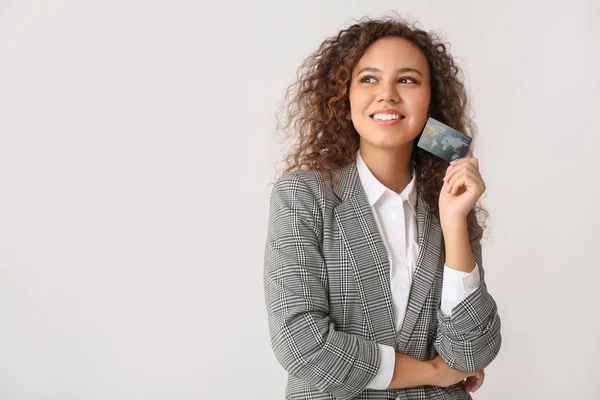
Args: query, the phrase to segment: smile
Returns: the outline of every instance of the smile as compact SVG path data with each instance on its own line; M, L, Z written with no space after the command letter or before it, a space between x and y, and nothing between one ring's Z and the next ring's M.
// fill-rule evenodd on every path
M405 117L403 116L397 115L399 116L391 117L386 117L383 119L379 119L372 117L371 118L375 123L381 126L386 126L395 125L401 122Z

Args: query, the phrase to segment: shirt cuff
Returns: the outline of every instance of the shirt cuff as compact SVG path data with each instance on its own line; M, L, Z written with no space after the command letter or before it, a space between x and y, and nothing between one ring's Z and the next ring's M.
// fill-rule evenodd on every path
M395 351L393 347L387 345L377 344L380 349L380 365L376 376L372 379L367 388L372 389L384 390L388 388L390 384L393 377L393 373L395 365Z
M476 263L474 270L469 273L453 269L444 264L444 270L442 294L441 304L440 309L446 316L450 316L454 307L476 290L480 285L480 276L478 263Z

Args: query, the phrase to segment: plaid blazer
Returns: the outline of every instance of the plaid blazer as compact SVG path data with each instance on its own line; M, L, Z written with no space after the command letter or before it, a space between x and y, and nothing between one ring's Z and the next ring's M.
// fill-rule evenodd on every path
M444 315L440 309L445 252L439 219L433 216L419 192L417 198L417 217L419 240L419 253L405 318L400 333L396 334L391 294L389 259L354 163L342 167L340 183L323 185L321 173L314 171L298 171L283 175L276 180L271 194L268 229L264 259L264 286L271 342L276 358L288 373L286 399L462 399L471 399L460 382L449 387L421 386L404 389L384 390L365 389L379 369L380 355L377 343L393 346L395 350L421 360L431 360L439 353L450 366L465 371L483 370L496 357L501 345L500 322L495 301L486 289L481 256L480 236L470 242L474 257L479 266L481 283L479 288L454 308L450 317Z

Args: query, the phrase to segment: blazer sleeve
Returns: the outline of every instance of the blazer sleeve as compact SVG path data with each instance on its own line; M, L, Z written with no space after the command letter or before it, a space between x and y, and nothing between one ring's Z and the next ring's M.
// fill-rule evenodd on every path
M380 362L380 351L376 343L358 336L336 331L334 323L329 319L328 281L325 263L321 253L322 231L322 219L319 204L301 176L287 173L277 180L271 193L268 229L264 263L264 287L271 342L277 360L290 375L304 380L322 392L330 394L339 399L351 399L364 390L377 373Z
M502 340L500 329L501 323L496 303L487 290L484 278L484 271L482 262L481 233L470 241L473 257L479 269L480 277L480 284L478 288L453 308L452 313L449 317L438 308L437 313L438 324L435 348L450 367L468 372L474 372L482 370L490 364L498 354Z

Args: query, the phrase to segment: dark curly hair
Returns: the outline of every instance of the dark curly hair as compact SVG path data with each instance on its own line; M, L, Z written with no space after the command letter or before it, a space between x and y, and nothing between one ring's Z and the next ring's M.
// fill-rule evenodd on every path
M292 139L291 149L285 158L284 174L297 170L308 169L320 171L326 180L335 179L340 168L354 161L359 147L359 135L351 121L344 118L350 111L349 91L352 71L368 47L380 38L389 37L399 37L407 39L418 46L428 61L431 73L431 99L429 111L432 117L468 135L473 139L467 155L472 158L476 132L476 126L469 114L469 102L461 71L449 51L450 44L442 42L438 34L419 29L415 23L396 15L374 19L366 17L322 42L318 50L306 58L298 70L296 81L287 88L283 109L285 116L277 119L277 131L284 131L284 138ZM420 134L414 141L410 163L416 174L417 188L435 216L439 217L438 200L448 162L417 147ZM481 238L488 213L478 203L467 217L470 240Z

